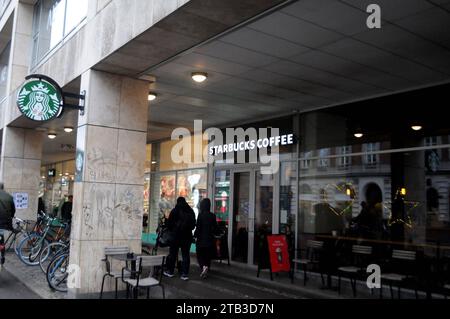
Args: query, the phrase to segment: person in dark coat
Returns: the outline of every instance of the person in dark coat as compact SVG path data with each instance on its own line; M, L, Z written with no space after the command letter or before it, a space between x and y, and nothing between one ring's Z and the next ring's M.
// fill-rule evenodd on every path
M69 196L68 197L68 201L65 202L62 206L61 211L61 215L62 219L66 222L71 223L72 218L73 200L73 196L71 195Z
M201 273L201 278L205 279L209 270L211 265L211 261L214 255L215 251L215 235L217 234L218 230L217 220L215 214L211 213L211 203L210 199L203 199L200 204L200 212L198 216L197 221L196 230L194 236L196 239L197 259L202 272Z
M12 230L13 226L12 222L16 212L13 198L11 195L4 191L4 187L3 183L0 183L0 232L3 230Z
M181 280L188 280L190 264L190 250L193 240L193 236L192 231L194 230L196 222L195 213L183 197L177 198L177 205L171 212L167 222L168 229L174 233L174 241L170 247L169 254L166 265L167 269L164 273L165 276L170 277L174 277L175 264L176 262L179 250L181 248L182 257L181 272Z

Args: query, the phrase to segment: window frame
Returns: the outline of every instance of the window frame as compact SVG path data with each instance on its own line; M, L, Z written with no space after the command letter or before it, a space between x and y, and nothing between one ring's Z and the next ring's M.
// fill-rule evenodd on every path
M42 32L41 27L42 14L44 5L42 5L44 0L38 0L34 6L33 19L32 41L33 49L32 47L31 66L32 70L37 68L65 43L75 34L83 27L87 20L88 12L88 6L84 17L71 30L67 31L67 5L69 0L65 0L64 7L63 29L62 38L53 45L53 47L49 45L49 46L40 57L41 42L39 40Z

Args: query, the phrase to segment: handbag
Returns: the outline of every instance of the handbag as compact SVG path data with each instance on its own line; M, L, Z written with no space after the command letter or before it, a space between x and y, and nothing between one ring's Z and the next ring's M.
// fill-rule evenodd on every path
M159 237L158 244L162 248L171 246L175 241L175 232L171 231L166 227L162 229Z

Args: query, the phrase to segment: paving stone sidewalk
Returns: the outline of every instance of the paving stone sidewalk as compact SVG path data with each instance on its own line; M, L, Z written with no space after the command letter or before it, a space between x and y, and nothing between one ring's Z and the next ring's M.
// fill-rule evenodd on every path
M29 289L37 295L44 299L66 299L66 293L56 292L51 290L46 280L45 275L41 270L39 266L33 267L25 265L14 253L7 253L6 257L5 270L6 270L19 281L21 282Z

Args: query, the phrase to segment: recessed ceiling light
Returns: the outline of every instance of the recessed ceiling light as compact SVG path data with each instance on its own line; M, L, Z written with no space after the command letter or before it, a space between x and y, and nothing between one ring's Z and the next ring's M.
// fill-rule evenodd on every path
M151 164L153 165L157 164L157 161L152 161Z
M74 128L73 130L73 127L65 127L64 130L66 133L70 133L73 132Z
M48 136L49 139L54 139L58 136L57 135L53 133L49 133Z
M148 97L148 101L153 101L157 98L157 94L153 93L149 93Z
M422 130L423 127L420 125L413 125L411 128L413 129L411 130L418 131Z
M365 135L363 133L357 132L359 133L356 133L353 135L357 138L361 138Z
M207 80L208 76L208 74L203 72L196 72L192 73L192 78L195 82L200 83L202 83Z

